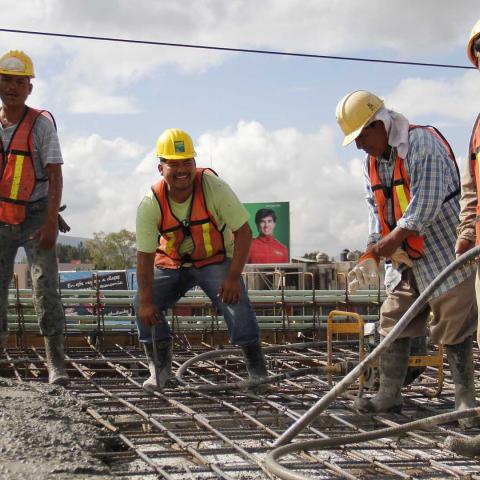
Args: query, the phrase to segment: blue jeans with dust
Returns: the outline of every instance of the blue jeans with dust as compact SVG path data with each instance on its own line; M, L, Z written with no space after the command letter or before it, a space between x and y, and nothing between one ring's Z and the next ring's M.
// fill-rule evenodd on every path
M31 239L32 235L44 224L47 212L47 202L46 200L36 202L28 206L26 219L20 225L11 225L0 223L0 332L7 332L8 324L7 316L8 310L8 288L13 275L15 255L20 247L24 247L30 268L33 291L33 299L41 334L45 336L54 336L62 334L64 330L65 320L64 313L58 288L58 272L56 251L55 247L49 250L39 249L35 241Z
M153 301L160 312L161 320L154 328L156 341L170 339L171 331L165 316L166 309L174 306L179 299L185 295L187 291L195 286L199 286L211 300L214 307L224 317L229 333L231 343L240 346L246 345L259 339L259 328L255 313L252 309L244 283L241 278L241 298L239 304L224 304L217 295L221 285L229 270L231 260L226 260L219 264L208 265L200 268L190 267L175 269L154 269L153 292ZM137 317L136 321L139 335L140 343L152 343L152 327L142 324ZM138 310L138 292L135 299L136 312Z

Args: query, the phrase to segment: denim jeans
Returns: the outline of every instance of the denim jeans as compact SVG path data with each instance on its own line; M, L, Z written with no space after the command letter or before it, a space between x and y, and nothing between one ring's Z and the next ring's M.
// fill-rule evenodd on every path
M46 201L40 201L27 206L27 216L24 222L18 225L0 224L0 332L5 332L7 328L8 296L8 288L13 275L14 261L18 249L23 246L27 255L32 281L34 305L40 329L40 333L45 336L53 336L62 334L64 330L65 318L58 287L58 272L56 252L55 248L48 250L40 250L31 237L45 221L47 210Z
M154 327L156 340L164 340L171 337L171 331L165 316L165 310L174 306L181 297L194 286L199 286L211 300L213 305L224 317L229 333L231 343L240 346L246 345L259 339L259 328L255 313L252 308L247 294L243 279L240 279L242 292L240 302L236 304L224 304L217 295L221 285L229 270L231 260L226 260L219 264L208 265L200 268L190 267L175 269L154 269L153 294L153 301L159 310L161 318L159 324ZM151 327L142 324L137 317L137 325L140 341L144 343L151 343L152 339ZM136 312L138 310L138 292L135 299Z

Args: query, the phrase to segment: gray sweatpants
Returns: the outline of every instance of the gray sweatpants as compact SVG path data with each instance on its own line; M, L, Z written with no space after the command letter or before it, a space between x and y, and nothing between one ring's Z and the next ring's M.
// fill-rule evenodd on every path
M40 250L31 238L34 233L45 222L47 201L41 201L29 206L26 220L21 225L12 225L0 224L0 332L5 332L8 327L8 287L13 275L14 260L18 249L23 246L26 252L32 280L34 303L41 334L45 336L55 336L63 333L65 321L64 313L58 288L58 268L55 248L48 250Z

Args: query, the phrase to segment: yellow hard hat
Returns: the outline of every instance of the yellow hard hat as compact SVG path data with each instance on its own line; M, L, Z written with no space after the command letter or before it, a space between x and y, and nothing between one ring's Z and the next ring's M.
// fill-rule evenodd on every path
M345 136L342 145L346 146L357 138L367 123L373 118L375 114L384 104L383 100L368 91L362 90L358 90L350 93L343 97L337 105L336 110L336 119Z
M13 75L35 77L33 65L31 58L23 52L18 50L11 50L3 55L0 59L0 74Z
M472 64L476 67L478 66L478 59L474 52L473 46L475 41L480 37L480 20L478 20L474 26L470 35L470 36L467 47L467 54Z
M196 155L191 137L183 130L175 128L171 128L165 130L158 138L156 147L157 157L172 160L180 160L194 158Z

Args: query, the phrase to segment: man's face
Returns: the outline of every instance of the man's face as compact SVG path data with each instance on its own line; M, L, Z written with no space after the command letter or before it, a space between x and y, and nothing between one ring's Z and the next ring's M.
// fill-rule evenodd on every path
M258 228L261 235L266 236L272 236L275 227L275 223L273 218L272 216L268 216L263 218L259 221L259 223Z
M193 185L195 177L196 169L195 159L191 158L192 159L178 160L167 160L159 164L159 170L161 174L171 190L181 192L193 189Z
M0 97L3 103L7 107L19 107L23 106L32 90L32 85L30 82L30 78L26 76L0 74Z
M480 70L480 36L474 41L473 46L473 54L476 58L477 62L477 69Z
M388 136L384 125L382 121L377 120L366 126L362 131L355 141L357 148L362 150L371 155L378 157L385 153L388 148Z

